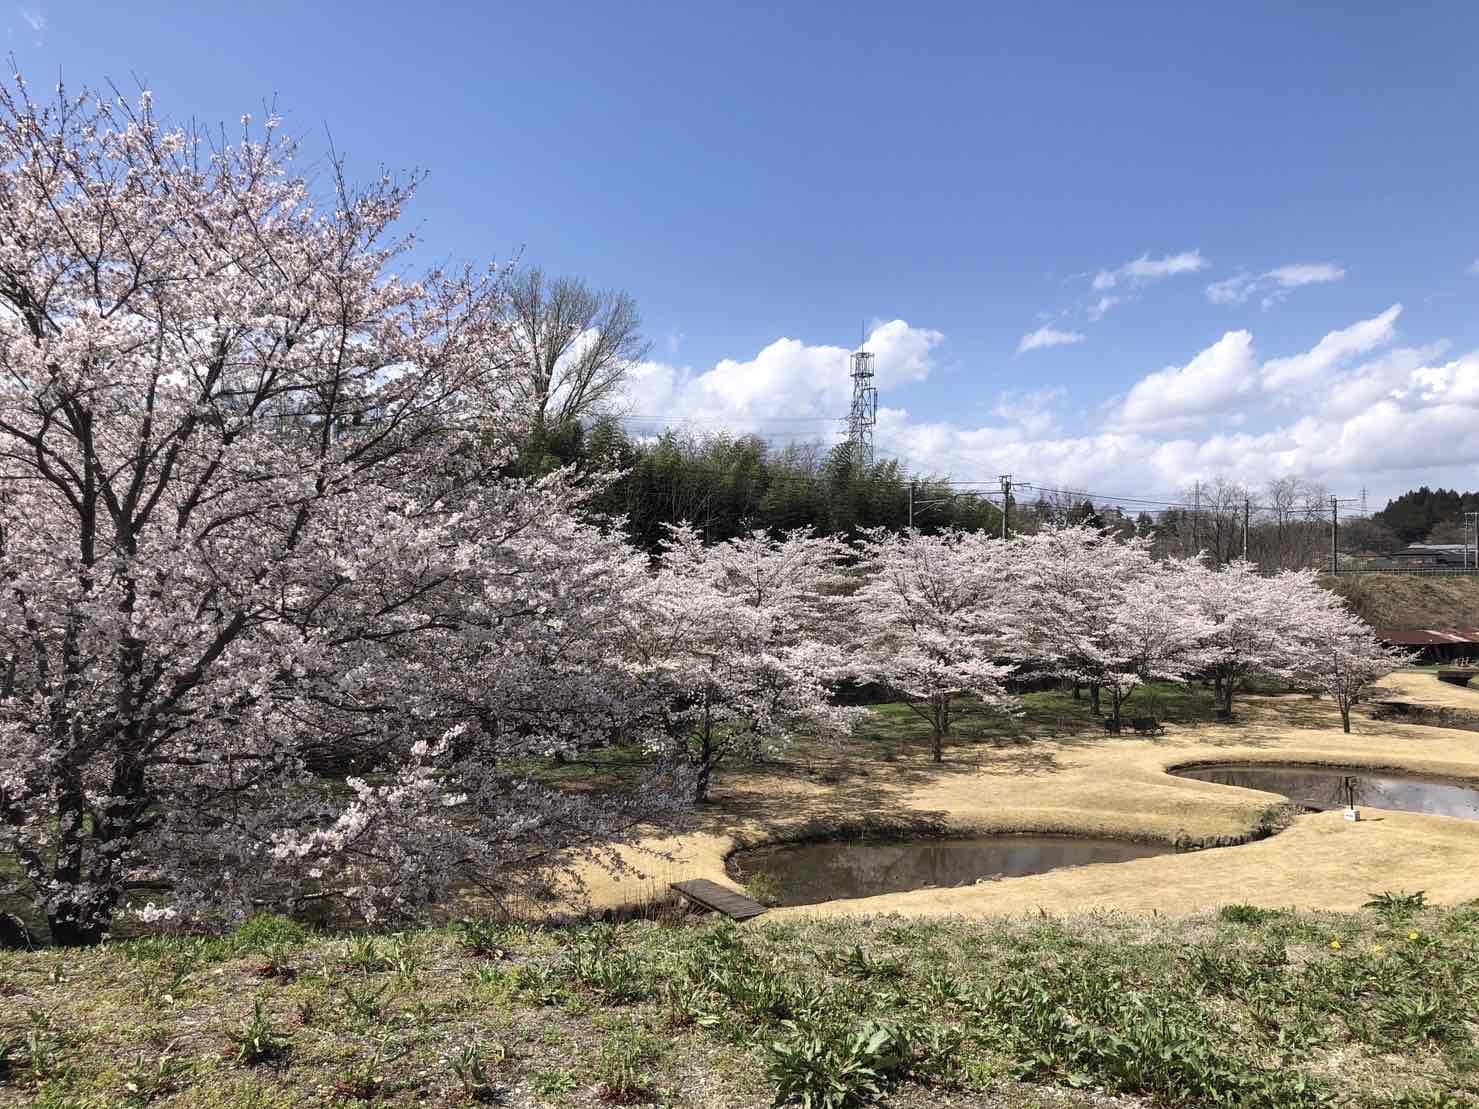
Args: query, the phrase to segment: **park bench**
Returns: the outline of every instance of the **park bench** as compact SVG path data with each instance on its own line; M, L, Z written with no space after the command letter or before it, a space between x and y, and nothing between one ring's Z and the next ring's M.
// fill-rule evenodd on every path
M1119 734L1121 730L1121 723L1110 716L1103 719L1102 724L1105 731L1110 734Z
M1153 717L1132 718L1131 724L1134 731L1137 735L1159 735L1164 733L1164 727Z
M1444 669L1437 672L1438 680L1447 683L1467 687L1477 671L1470 668L1461 668L1457 669Z

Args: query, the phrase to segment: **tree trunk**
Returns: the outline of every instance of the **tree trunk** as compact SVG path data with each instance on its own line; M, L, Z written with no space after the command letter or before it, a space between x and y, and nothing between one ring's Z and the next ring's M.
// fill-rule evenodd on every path
M1233 700L1234 682L1229 680L1224 683L1223 694L1223 704L1224 710L1230 717L1232 710Z
M709 704L706 700L700 738L701 742L700 755L694 798L696 803L707 802L713 763L712 721Z
M1348 734L1351 732L1350 721L1350 706L1348 701L1344 698L1340 698L1340 709L1343 727L1343 731Z
M1074 681L1073 686L1073 697L1076 702L1081 700L1082 687L1080 683Z
M48 929L54 943L60 947L87 947L99 945L106 935L112 913L112 906L72 904L64 903L48 916Z
M934 706L932 746L933 761L940 764L943 760L943 746L945 737L949 734L950 723L948 698L937 698Z
M1098 683L1091 683L1089 687L1090 691L1090 702L1091 712L1095 715L1101 715L1100 694L1100 687Z

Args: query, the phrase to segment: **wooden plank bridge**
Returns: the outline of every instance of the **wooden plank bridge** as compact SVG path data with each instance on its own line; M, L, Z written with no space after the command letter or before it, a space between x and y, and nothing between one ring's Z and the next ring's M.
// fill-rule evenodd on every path
M671 883L670 888L699 906L726 915L735 920L742 921L758 916L767 911L765 906L746 896L707 879L695 879L686 881Z

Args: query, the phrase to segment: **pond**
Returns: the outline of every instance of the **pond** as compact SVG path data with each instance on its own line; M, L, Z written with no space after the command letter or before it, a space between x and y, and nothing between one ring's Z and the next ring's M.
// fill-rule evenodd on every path
M1170 771L1175 776L1278 793L1301 805L1319 808L1343 807L1346 802L1345 778L1355 778L1355 802L1358 807L1407 811L1479 820L1479 787L1437 778L1354 768L1321 768L1288 764L1229 763L1186 767Z
M771 845L735 853L729 860L731 874L742 883L762 874L775 889L778 905L807 905L835 899L854 898L932 887L940 888L972 884L980 880L1031 875L1066 867L1121 862L1173 852L1171 847L1111 840L1024 834L952 839L864 840Z

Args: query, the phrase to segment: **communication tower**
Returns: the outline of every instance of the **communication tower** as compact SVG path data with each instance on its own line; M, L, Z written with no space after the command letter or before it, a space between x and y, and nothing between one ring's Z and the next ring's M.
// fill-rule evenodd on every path
M851 355L852 400L848 421L848 440L852 447L854 463L861 467L871 466L874 455L874 431L877 408L877 390L874 384L874 354L860 349Z

